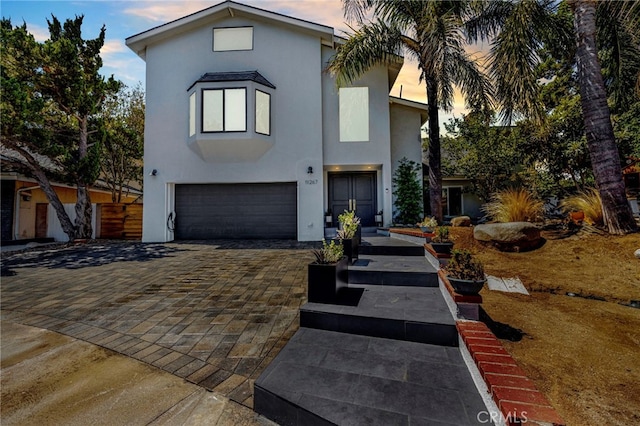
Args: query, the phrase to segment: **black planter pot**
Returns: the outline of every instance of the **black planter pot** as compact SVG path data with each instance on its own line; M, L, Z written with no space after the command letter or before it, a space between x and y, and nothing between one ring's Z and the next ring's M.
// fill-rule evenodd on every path
M456 292L462 295L477 295L483 287L485 280L478 281L474 280L466 280L462 279L454 278L448 276L447 278L452 286Z
M357 236L352 237L354 238L342 240L336 239L336 243L342 244L344 251L344 255L347 256L349 265L353 265L357 261L359 257L359 246L360 244Z
M454 244L453 242L433 242L433 240L430 244L433 249L436 253L443 254L450 254Z
M326 264L310 263L308 266L308 302L319 303L329 303L327 304L337 303L338 299L337 295L340 290L348 286L348 259L345 255L339 262L332 264Z

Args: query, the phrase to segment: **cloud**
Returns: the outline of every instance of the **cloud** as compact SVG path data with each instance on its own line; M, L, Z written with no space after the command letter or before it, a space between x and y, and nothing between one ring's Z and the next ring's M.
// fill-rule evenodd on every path
M106 39L104 44L100 51L102 58L109 58L116 55L123 53L129 53L129 49L125 45L123 40L115 39L111 39L107 40Z
M130 7L123 10L124 14L129 15L160 24L172 21L207 8L212 6L217 3L205 1L191 1L187 2L146 2L134 3L139 7Z
M44 27L39 25L27 23L27 28L28 32L32 34L37 42L43 42L49 39L50 35L48 27ZM19 24L16 22L11 22L15 25Z

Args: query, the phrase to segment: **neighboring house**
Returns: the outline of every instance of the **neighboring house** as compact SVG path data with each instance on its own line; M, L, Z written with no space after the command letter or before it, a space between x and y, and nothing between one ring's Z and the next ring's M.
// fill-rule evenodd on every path
M46 238L52 238L57 241L68 241L68 237L63 231L55 211L50 205L48 199L35 180L15 171L11 171L9 166L3 163L1 178L1 241L5 243L14 240L24 240ZM89 192L93 207L92 225L94 232L94 237L100 235L99 224L99 204L112 202L111 194L109 190L95 186L90 188ZM76 187L60 183L52 182L52 185L73 221L75 217ZM132 203L141 196L139 190L124 198L125 202Z
M471 186L471 182L467 177L461 176L443 176L442 180L443 200L442 198L443 210L443 215L448 218L464 215L468 216L473 219L478 219L485 215L481 210L483 203L477 195L467 191Z
M402 156L417 162L421 159L420 127L427 119L427 105L388 96L402 65L402 58L396 57L393 62L373 69L350 86L338 89L333 78L323 70L343 38L335 37L333 28L228 1L128 38L125 43L146 62L146 101L143 241L168 241L176 239L248 238L291 238L303 241L318 241L324 237L324 212L331 210L334 222L345 209L355 209L364 226L375 226L375 213L382 211L386 225L392 221L392 175Z

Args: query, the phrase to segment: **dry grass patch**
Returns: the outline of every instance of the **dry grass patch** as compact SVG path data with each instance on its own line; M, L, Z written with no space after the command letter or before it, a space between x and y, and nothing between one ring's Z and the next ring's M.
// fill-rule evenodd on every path
M640 310L623 305L632 300L640 300L640 260L633 258L634 249L640 248L640 235L615 236L587 235L547 241L539 250L523 253L504 253L482 245L472 238L472 229L452 228L457 248L471 248L484 263L487 274L504 277L519 277L531 292L530 296L483 290L484 308L493 320L521 330L525 335L519 342L503 342L506 348L548 397L569 425L624 425L640 423L640 349ZM573 293L584 297L568 297L566 293ZM591 296L603 300L585 299Z

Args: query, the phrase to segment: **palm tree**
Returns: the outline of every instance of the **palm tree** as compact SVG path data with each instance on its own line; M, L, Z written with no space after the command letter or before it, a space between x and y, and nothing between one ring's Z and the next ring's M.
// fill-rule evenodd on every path
M496 97L503 107L505 116L510 117L514 113L540 117L541 110L536 99L539 87L535 80L534 69L538 62L536 52L544 42L564 44L567 52L575 52L586 136L594 175L602 201L604 218L610 233L623 234L637 231L636 224L626 197L619 156L611 123L606 88L598 58L598 50L596 44L596 0L567 0L573 15L573 34L566 30L566 26L554 12L557 4L550 0L521 0L514 2L504 2L500 10L485 8L484 20L494 23L497 34L490 55L490 71L496 82ZM612 19L631 36L638 35L638 2L616 4L603 2L599 7L609 15L609 23ZM634 44L638 47L638 38L632 38ZM535 28L542 29L537 38Z
M338 85L352 82L372 67L393 60L394 54L404 53L417 60L420 71L420 81L425 81L429 116L428 127L429 145L428 150L430 213L442 221L441 163L438 109L450 111L453 103L454 86L459 87L469 108L474 110L488 108L491 91L489 80L465 51L466 21L470 15L470 7L473 3L469 1L376 0L343 0L345 15L358 22L359 26L337 50L326 69L335 76ZM373 12L374 20L365 22L367 12Z

